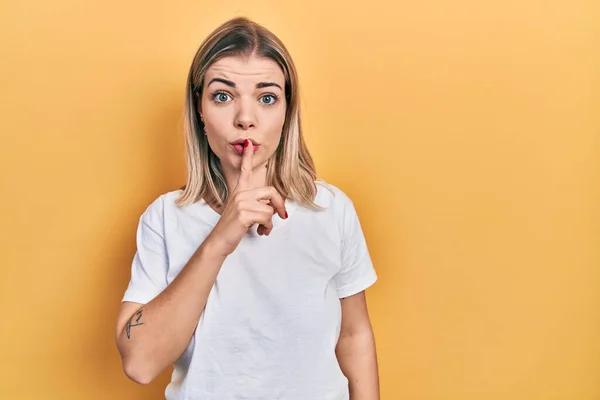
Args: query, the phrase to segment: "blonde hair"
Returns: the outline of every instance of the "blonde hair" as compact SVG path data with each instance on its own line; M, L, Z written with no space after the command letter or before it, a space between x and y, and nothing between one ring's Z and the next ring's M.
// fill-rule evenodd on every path
M242 57L255 56L271 59L281 66L285 79L286 113L281 140L274 154L267 163L267 185L274 186L283 197L311 209L321 209L315 203L317 174L313 161L303 138L299 106L298 77L294 64L289 53L281 41L272 33L260 25L246 18L236 18L222 24L207 37L197 51L188 74L185 103L184 127L188 182L182 189L182 194L177 200L178 206L200 201L204 201L222 207L228 199L228 189L219 159L211 149L203 132L204 126L198 115L196 93L200 100L206 71L215 62L223 57L232 56Z

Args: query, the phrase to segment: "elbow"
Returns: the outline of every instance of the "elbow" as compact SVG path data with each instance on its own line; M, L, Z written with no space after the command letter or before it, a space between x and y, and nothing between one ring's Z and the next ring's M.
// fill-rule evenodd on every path
M150 383L155 379L157 374L152 371L148 363L132 360L126 357L123 361L123 369L126 376L131 380L141 385L146 385Z

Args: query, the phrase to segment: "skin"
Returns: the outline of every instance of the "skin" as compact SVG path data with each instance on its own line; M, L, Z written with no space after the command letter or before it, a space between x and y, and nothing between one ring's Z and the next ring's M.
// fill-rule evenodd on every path
M285 79L281 68L272 60L253 57L247 59L227 57L216 62L207 70L202 97L198 102L198 110L205 124L205 129L210 147L220 160L229 188L233 189L240 173L242 157L230 144L236 140L250 139L257 146L253 146L252 187L265 187L267 162L276 151L280 141L286 113L285 86Z
M272 215L277 212L281 218L287 218L284 200L272 187L266 187L266 164L275 152L280 142L286 111L284 74L274 61L255 57L243 58L227 57L213 64L207 71L201 98L197 97L198 111L204 121L206 134L210 147L220 160L231 196L223 209L215 208L222 215L216 226L172 283L160 294L146 305L128 302L122 304L116 327L116 338L126 375L138 383L149 383L162 371L174 362L185 349L204 308L208 295L225 258L234 251L246 230L253 224L259 223L259 234L269 235L272 229ZM378 373L374 337L369 318L364 291L341 300L342 314L342 325L336 353L341 369L348 378L351 400L379 400ZM249 145L237 151L232 143L241 140L248 140Z

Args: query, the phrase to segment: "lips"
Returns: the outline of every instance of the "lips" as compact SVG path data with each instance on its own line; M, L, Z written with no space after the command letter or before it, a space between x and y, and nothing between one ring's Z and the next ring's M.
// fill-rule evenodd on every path
M244 143L246 139L240 139L233 142L231 144L234 149L238 154L242 154L244 149ZM256 152L258 149L260 145L257 143L252 139L248 138L248 140L252 143L254 152Z

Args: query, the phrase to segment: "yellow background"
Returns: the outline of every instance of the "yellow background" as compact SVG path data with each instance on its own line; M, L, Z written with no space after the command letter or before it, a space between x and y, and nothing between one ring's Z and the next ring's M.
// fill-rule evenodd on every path
M383 400L543 400L599 400L600 392L600 6L597 1L373 1L353 5L346 1L227 1L15 1L3 1L0 10L0 178L1 192L0 266L0 399L160 399L169 373L145 388L125 379L113 338L114 320L129 277L137 218L153 198L184 183L183 139L180 133L184 85L189 64L200 41L216 26L232 16L246 15L269 27L287 44L299 68L307 139L321 175L347 192L355 200L380 278L368 296L378 346Z

